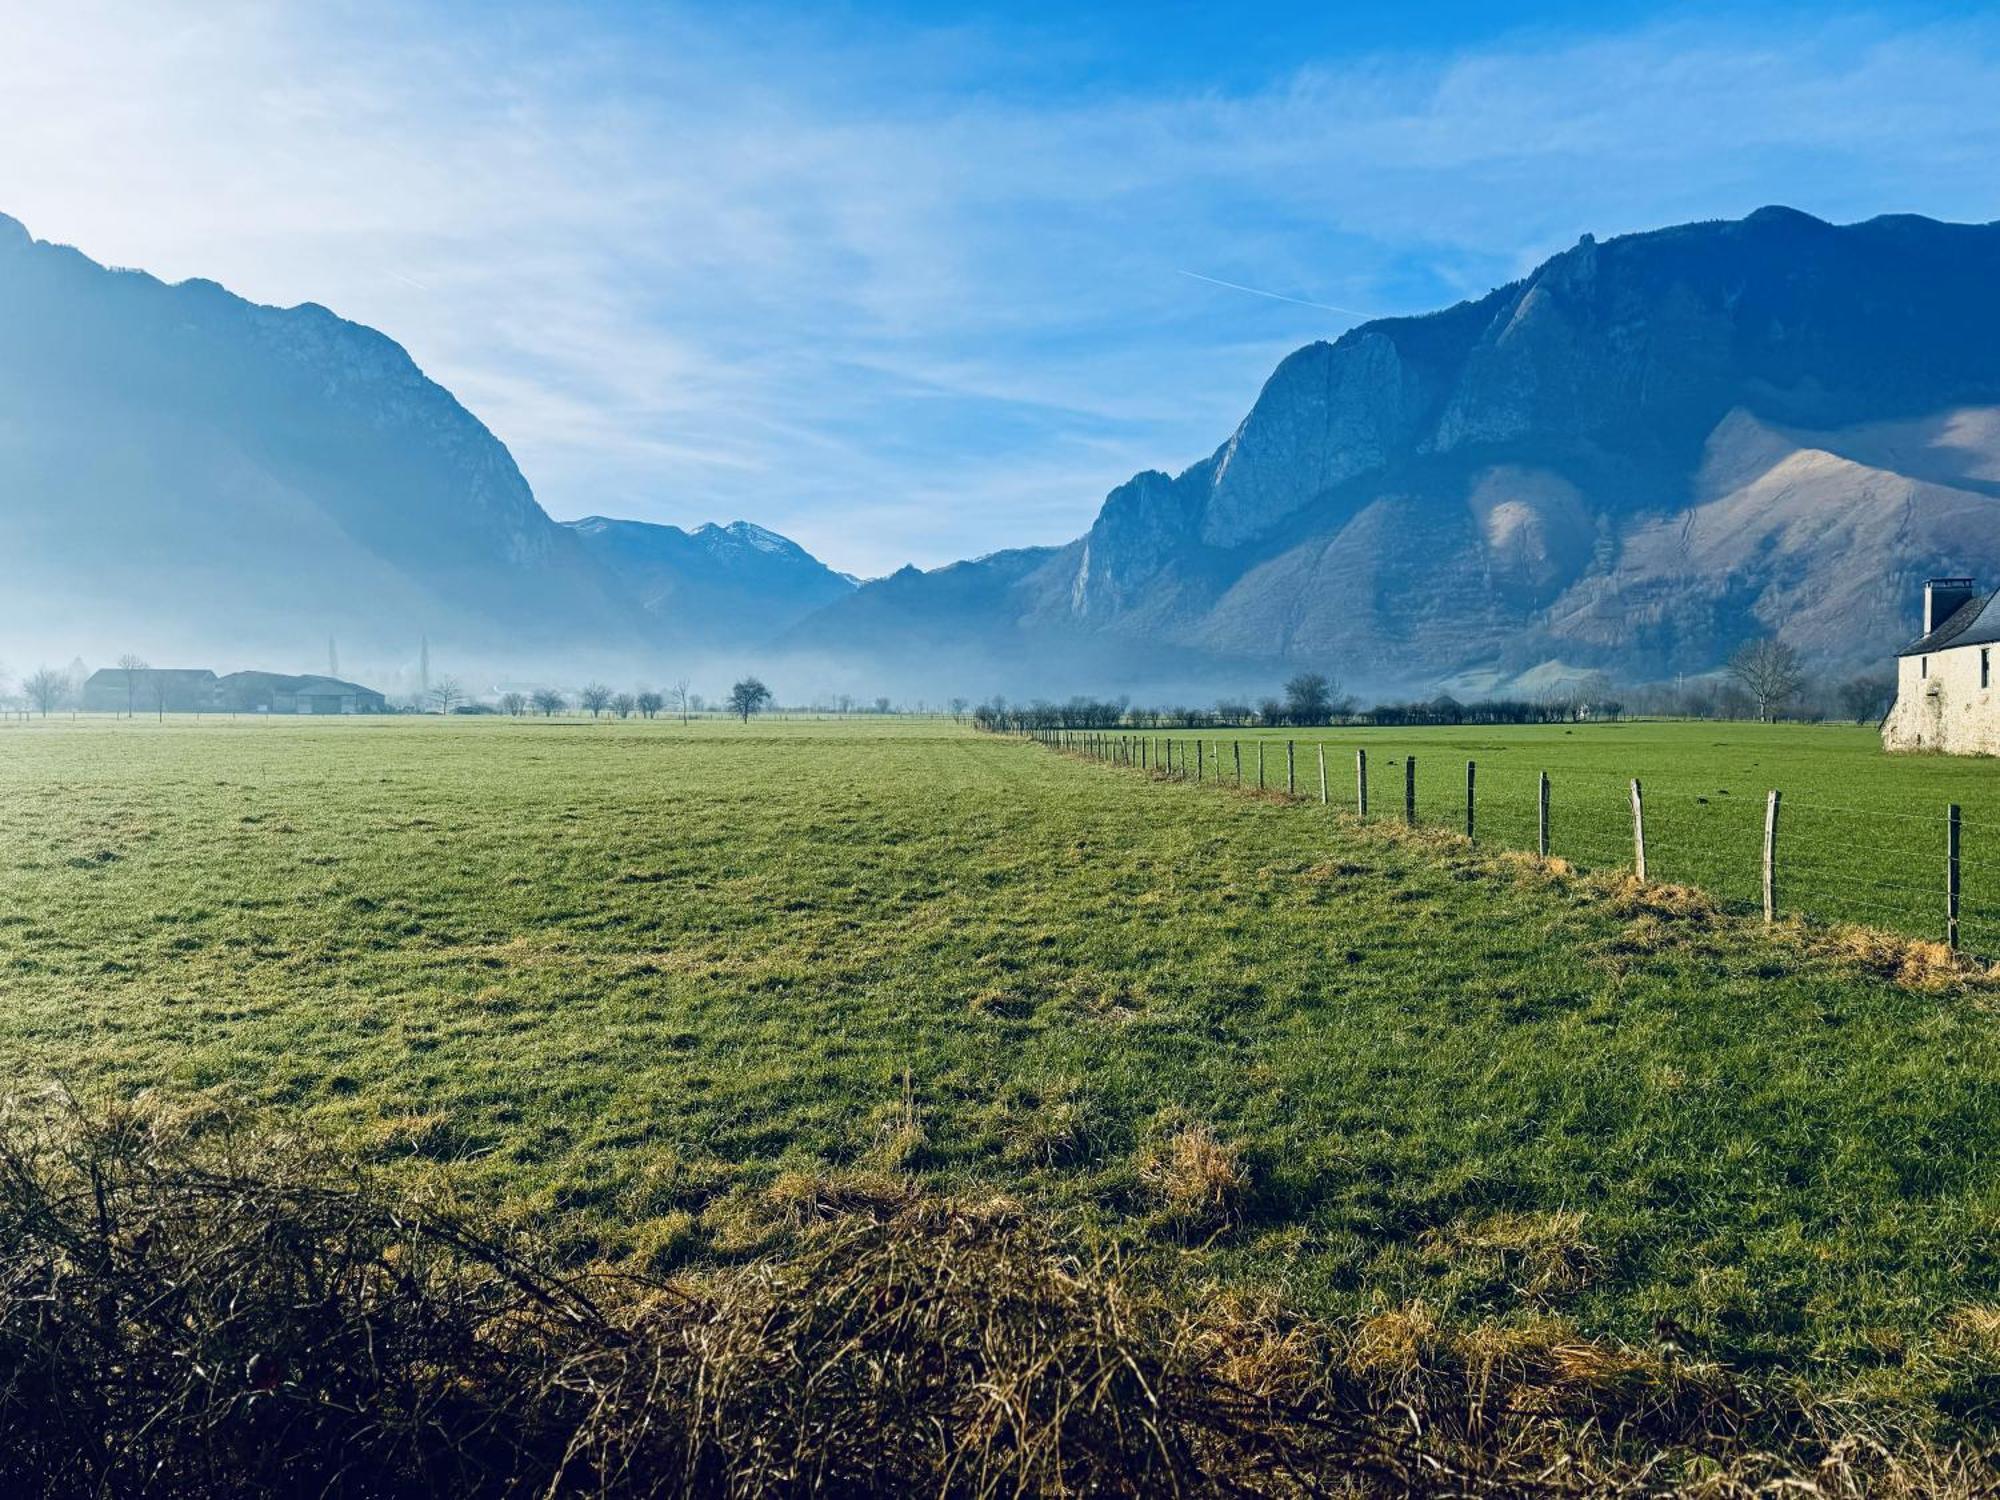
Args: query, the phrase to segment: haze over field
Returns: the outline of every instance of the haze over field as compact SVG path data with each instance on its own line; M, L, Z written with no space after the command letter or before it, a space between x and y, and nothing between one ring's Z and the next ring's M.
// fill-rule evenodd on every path
M1993 571L2000 357L1990 324L1996 232L1984 227L2000 173L1985 102L2000 79L2000 22L1940 6L1737 14L1553 8L1526 30L1454 8L1392 20L1296 18L1246 39L1199 11L815 16L777 10L351 9L278 21L252 6L177 12L103 2L58 26L21 7L0 78L23 123L1 138L0 349L1 661L149 659L320 670L333 637L345 670L396 687L425 639L467 680L767 672L783 696L1243 692L1303 664L1375 693L1533 691L1597 670L1624 681L1710 672L1747 636L1781 632L1829 674L1871 668L1912 629L1913 582L1929 571Z

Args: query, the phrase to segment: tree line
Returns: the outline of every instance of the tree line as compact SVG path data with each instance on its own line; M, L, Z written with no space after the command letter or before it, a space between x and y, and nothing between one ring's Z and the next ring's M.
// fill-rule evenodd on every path
M1546 724L1621 718L1628 714L1725 719L1878 720L1893 702L1897 686L1890 672L1863 673L1837 682L1816 679L1795 647L1775 637L1745 642L1716 676L1619 688L1605 672L1591 672L1540 695L1461 699L1449 693L1364 707L1324 673L1295 674L1279 694L1252 701L1225 697L1208 706L1134 704L1129 697L1106 699L1080 695L1059 702L1041 699L1016 704L996 695L973 710L974 723L988 730L1019 731L1065 728L1197 729L1271 727Z

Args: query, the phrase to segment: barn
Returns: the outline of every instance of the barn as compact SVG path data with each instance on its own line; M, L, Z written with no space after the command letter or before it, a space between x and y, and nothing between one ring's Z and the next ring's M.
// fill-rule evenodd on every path
M1924 584L1923 633L1898 652L1897 699L1882 725L1883 747L1893 751L1933 751L1956 754L2000 754L2000 695L1995 692L1996 655L2000 655L2000 608L1993 593L1982 593L1973 578L1934 578Z
M220 696L217 675L209 669L111 668L94 671L84 684L81 706L85 712L132 713L170 712L175 713L212 712L227 706Z
M266 672L245 671L229 674L218 682L223 700L235 711L292 715L344 715L381 713L386 709L385 695L354 683L327 676L278 674Z

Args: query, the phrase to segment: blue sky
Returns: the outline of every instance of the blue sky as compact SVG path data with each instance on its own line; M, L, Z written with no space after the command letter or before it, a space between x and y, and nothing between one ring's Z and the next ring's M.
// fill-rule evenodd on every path
M503 437L553 514L608 513L687 524L744 517L791 534L837 566L868 574L1078 534L1107 490L1142 467L1179 469L1223 440L1284 352L1372 315L1422 311L1482 292L1577 239L1788 203L1839 221L1899 210L1980 221L2000 217L2000 24L1975 6L1317 5L1295 7L850 4L806 7L519 3L339 4L0 0L0 209L107 262L218 280L263 302L319 301L392 334Z

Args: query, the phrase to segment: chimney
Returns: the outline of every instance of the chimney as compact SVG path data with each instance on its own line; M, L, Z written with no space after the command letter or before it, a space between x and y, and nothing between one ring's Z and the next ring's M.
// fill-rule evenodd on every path
M1928 634L1936 629L1966 603L1978 596L1973 578L1954 578L1935 578L1926 581L1924 592L1924 633Z

